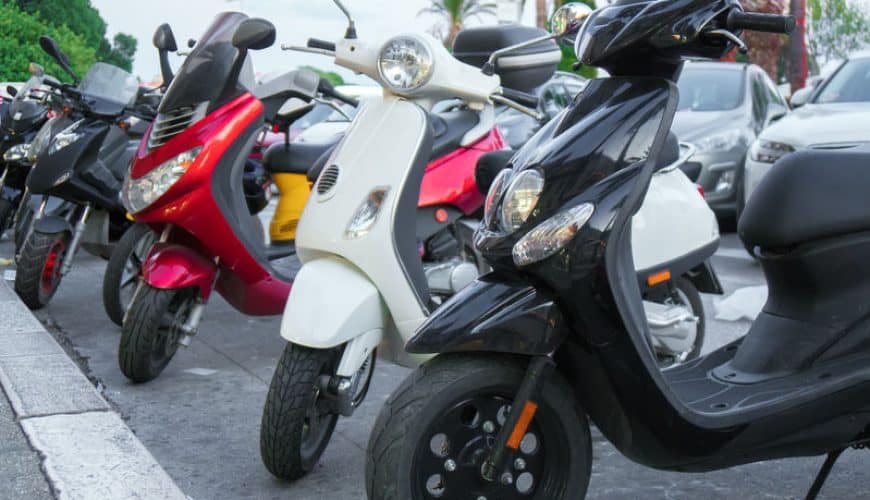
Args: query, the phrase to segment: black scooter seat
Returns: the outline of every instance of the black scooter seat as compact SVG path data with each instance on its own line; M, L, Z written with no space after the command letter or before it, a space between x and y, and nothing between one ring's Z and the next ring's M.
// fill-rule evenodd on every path
M307 174L315 165L318 159L334 149L338 141L338 139L323 143L309 143L293 142L289 144L280 143L274 144L267 149L263 157L262 164L268 173L286 173Z
M837 151L811 150L790 154L775 164L749 199L739 222L738 231L741 238L748 247L765 249L784 248L816 240L860 232L870 231L870 205L866 202L870 188L870 146Z

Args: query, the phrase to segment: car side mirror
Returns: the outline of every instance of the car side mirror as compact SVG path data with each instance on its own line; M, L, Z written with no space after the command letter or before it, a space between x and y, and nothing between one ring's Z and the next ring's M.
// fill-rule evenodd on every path
M173 52L177 51L177 45L171 28L168 23L164 23L157 28L153 36L153 43L154 47L161 51Z
M792 108L798 108L807 104L809 101L814 89L809 87L805 87L797 91L792 95L790 100L790 104Z
M274 44L276 37L276 31L274 25L265 19L251 18L240 23L233 36L232 41L233 46L241 50L259 50L267 48Z

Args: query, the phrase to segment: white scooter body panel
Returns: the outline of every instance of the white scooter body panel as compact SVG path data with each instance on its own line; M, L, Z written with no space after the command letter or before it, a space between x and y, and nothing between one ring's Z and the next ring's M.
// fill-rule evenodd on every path
M644 202L632 221L632 248L636 270L642 271L656 267L686 256L718 240L719 230L715 215L701 196L696 187L679 168L669 167L654 174Z
M310 264L328 255L340 256L370 280L373 289L378 291L402 340L407 340L426 317L426 312L405 270L394 243L394 223L399 205L399 196L411 171L427 129L427 117L425 111L417 105L401 98L388 95L367 100L328 162L324 172L334 165L340 169L334 188L323 194L318 193L318 180L306 204L297 229L296 248L303 265L300 276ZM331 337L329 333L316 331L302 332L308 325L294 325L303 308L297 301L304 301L305 307L321 310L320 314L338 315L351 313L328 307L328 296L320 303L310 301L299 287L298 277L290 296L282 325L282 336L285 327L296 332L293 337ZM344 233L353 215L374 189L389 189L374 224L366 235L349 240ZM346 340L370 328L355 325L355 318L349 324L349 331L339 336ZM336 280L332 294L356 293L343 290L345 283ZM329 343L323 340L307 340L307 345ZM329 280L321 275L320 280Z

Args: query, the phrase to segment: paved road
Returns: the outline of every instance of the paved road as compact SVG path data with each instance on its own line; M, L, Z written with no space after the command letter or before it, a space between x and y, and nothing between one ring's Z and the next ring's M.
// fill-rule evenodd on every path
M380 362L368 400L352 419L340 419L335 436L315 472L293 485L273 479L261 464L258 449L259 421L268 383L284 344L278 336L278 318L252 318L242 316L219 299L212 301L193 345L179 354L159 379L146 385L131 385L118 371L116 357L119 329L102 314L100 287L104 261L82 255L50 306L37 314L42 321L67 339L92 378L124 415L133 430L183 490L193 499L241 498L362 499L364 453L369 431L381 403L408 371L402 368ZM653 471L629 462L595 433L593 477L589 497L607 499L667 498L694 499L802 498L822 460L817 457L751 465L705 474L682 474ZM870 472L864 452L850 451L843 455L822 498L870 498ZM760 269L742 253L734 235L727 235L714 264L727 291L764 283ZM709 321L708 350L728 342L744 333L749 323L712 321L714 297L705 297ZM0 258L12 253L8 242L0 243Z
M34 500L51 499L52 495L49 485L43 474L39 456L32 448L23 433L17 421L14 413L4 392L0 388L0 482L3 486L0 490L0 499L30 499Z

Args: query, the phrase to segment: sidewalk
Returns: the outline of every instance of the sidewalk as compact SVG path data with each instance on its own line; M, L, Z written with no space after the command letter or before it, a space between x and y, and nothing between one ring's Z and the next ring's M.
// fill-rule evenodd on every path
M18 299L5 280L0 280L0 384L5 395L0 402L0 484L10 487L0 489L0 498L25 498L114 499L139 498L187 499L183 493L54 339Z

